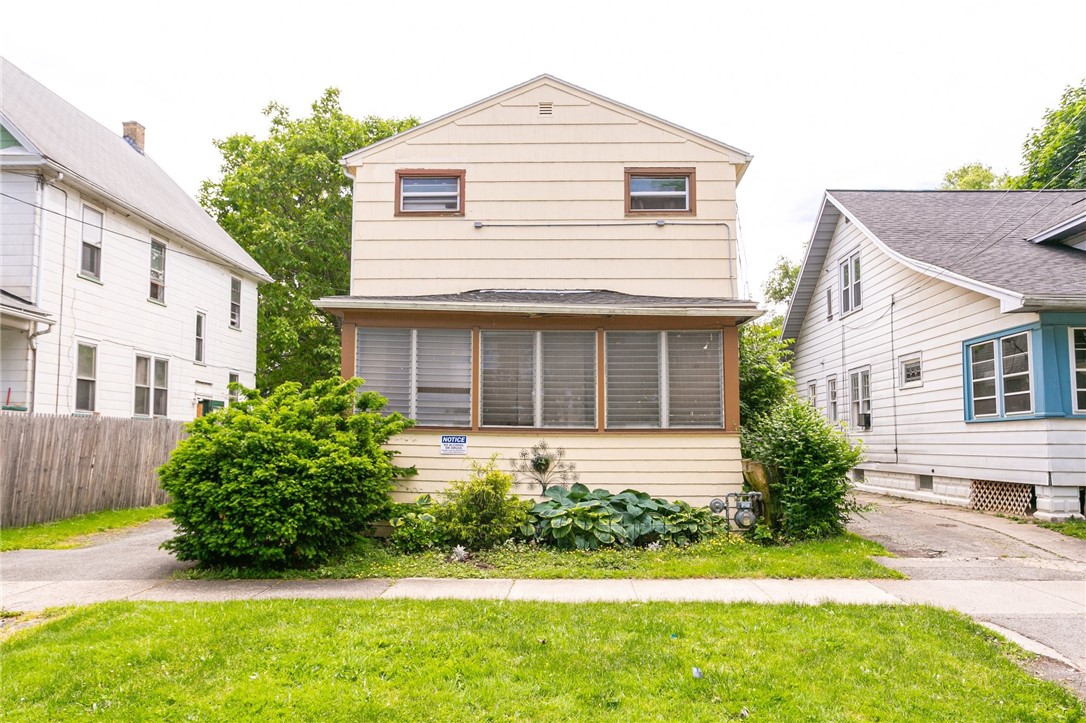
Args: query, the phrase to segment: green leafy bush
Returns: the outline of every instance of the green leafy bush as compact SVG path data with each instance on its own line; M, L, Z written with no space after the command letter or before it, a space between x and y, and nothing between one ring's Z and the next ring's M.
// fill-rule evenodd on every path
M414 504L398 505L389 520L390 528L389 543L396 549L403 553L414 553L437 548L444 546L446 539L444 530L433 513L436 509L430 495L421 495Z
M451 482L445 493L446 501L435 508L434 513L449 545L461 545L472 550L489 549L510 539L527 518L527 510L530 504L509 493L514 481L513 475L497 470L497 454L485 464L472 462L472 475L466 480Z
M387 401L374 392L357 393L362 380L326 379L303 391L297 382L283 383L265 398L254 390L244 390L245 398L188 424L189 435L159 470L162 487L171 495L170 511L180 534L163 545L182 559L208 564L270 568L318 563L354 540L370 523L388 513L393 478L416 473L393 465L393 453L382 446L413 422L396 413L385 416L380 411Z
M794 382L791 375L790 361L792 356L789 343L780 339L782 321L778 318L770 323L751 323L741 326L739 334L739 360L740 418L745 423L766 413L794 393Z
M725 530L726 522L706 507L694 508L684 501L669 502L635 490L626 490L616 495L602 489L591 490L581 484L574 484L568 490L560 487L551 487L543 494L547 498L532 507L528 522L521 529L521 535L561 549L596 549L602 546L639 545L661 542L683 545L709 538Z
M770 492L779 505L781 519L774 522L783 536L793 539L802 539L829 536L843 532L844 524L857 507L849 495L850 484L846 474L862 459L862 446L850 443L841 429L831 424L816 408L794 395L777 404L769 413L756 418L742 429L744 453L769 466L774 472L770 477Z

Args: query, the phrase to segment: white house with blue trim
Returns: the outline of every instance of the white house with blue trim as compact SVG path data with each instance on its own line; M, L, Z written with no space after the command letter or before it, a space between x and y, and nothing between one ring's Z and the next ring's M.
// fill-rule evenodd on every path
M1015 512L1033 510L1039 519L1062 519L1083 514L1086 485L1086 190L1046 191L827 191L785 319L783 337L795 341L793 369L798 391L865 444L866 460L853 471L860 489L905 497Z

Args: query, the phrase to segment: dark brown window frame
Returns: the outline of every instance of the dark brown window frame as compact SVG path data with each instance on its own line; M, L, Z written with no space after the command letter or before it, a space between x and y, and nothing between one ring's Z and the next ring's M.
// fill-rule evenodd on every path
M626 167L624 175L624 207L626 216L650 216L654 217L669 216L696 216L696 169L692 167ZM688 210L651 210L632 209L630 192L631 178L641 176L687 176Z
M466 174L465 169L397 169L395 180L394 217L463 217L465 213L465 198ZM458 178L459 184L458 211L404 211L401 206L402 184L402 179L411 177L450 178Z

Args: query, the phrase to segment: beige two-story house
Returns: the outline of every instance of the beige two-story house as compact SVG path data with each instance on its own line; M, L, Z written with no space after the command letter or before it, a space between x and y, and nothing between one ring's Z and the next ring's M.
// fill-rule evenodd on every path
M523 450L542 440L564 449L586 485L618 491L628 487L698 503L740 487L738 325L759 315L755 303L739 298L736 187L752 157L743 151L555 78L544 75L355 152L343 160L355 183L351 296L320 298L317 305L343 318L342 374L360 377L419 425L394 441L403 462L419 469L403 496L439 490L446 481L463 477L471 461L498 453L507 471Z

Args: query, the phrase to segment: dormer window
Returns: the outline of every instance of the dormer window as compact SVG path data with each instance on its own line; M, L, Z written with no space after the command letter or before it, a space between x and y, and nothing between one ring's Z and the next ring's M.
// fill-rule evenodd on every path
M625 173L625 211L627 215L695 215L695 170L691 168L626 168Z
M465 170L398 170L396 176L396 216L464 216L464 186Z

